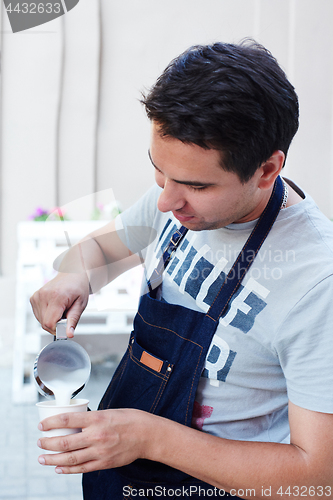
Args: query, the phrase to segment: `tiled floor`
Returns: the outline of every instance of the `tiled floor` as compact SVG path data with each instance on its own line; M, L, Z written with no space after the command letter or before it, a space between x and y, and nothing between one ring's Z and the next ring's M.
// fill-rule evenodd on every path
M82 500L81 481L81 475L57 475L52 467L41 466L37 461L40 451L36 444L40 433L37 428L38 422L38 415L35 404L21 405L13 405L11 400L12 374L10 368L0 368L0 500ZM114 368L114 364L110 362L102 365L94 365L91 377L86 388L80 393L80 397L84 397L90 400L89 406L92 410L96 409L99 401L112 375Z

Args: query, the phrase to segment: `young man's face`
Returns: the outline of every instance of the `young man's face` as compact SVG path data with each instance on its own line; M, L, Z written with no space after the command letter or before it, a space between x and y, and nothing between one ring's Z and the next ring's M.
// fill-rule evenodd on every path
M163 190L158 200L158 209L162 212L171 212L188 229L196 231L220 228L234 222L246 222L259 217L267 201L267 196L258 186L260 179L260 168L249 181L243 184L235 173L223 170L220 165L221 152L212 149L206 150L194 144L185 144L178 140L170 137L161 137L157 125L153 123L152 130L150 152L150 157L155 170L155 178L157 183Z

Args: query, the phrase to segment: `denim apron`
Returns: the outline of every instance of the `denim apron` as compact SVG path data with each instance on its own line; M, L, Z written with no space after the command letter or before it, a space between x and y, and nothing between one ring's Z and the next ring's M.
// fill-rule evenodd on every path
M280 210L284 194L283 181L277 177L270 200L230 271L206 314L156 299L157 288L162 280L162 273L187 231L183 226L173 235L158 265L148 283L148 292L142 296L127 350L120 363L99 405L99 410L118 408L135 408L165 417L186 426L191 426L193 407L197 388L211 342L218 325L220 317L227 313L229 303L254 259L271 228ZM203 489L210 496L220 496L229 497L228 492L221 496L222 492L211 486L167 465L147 460L139 459L128 465L117 468L91 472L83 475L84 500L115 500L140 496L142 498L176 498L190 496L194 499L204 496Z

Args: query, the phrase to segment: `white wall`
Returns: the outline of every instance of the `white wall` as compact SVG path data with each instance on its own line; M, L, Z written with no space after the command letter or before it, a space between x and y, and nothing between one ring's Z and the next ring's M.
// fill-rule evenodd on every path
M0 306L0 317L12 316L14 309L13 286L7 285L15 275L17 221L26 220L38 205L51 209L57 204L66 204L85 195L112 188L116 198L127 208L153 183L153 173L147 157L149 125L139 101L141 90L151 85L170 60L190 45L218 41L236 42L247 36L254 37L274 53L295 86L300 98L301 126L290 152L285 173L312 195L327 216L333 216L332 143L332 117L333 113L332 82L333 59L330 54L332 39L333 3L326 0L170 0L128 0L120 2L105 0L80 0L79 4L65 16L26 32L12 34L5 12L3 18L1 42L3 55L1 204L1 245L2 281L4 302ZM70 215L83 218L90 217L92 202L86 208Z

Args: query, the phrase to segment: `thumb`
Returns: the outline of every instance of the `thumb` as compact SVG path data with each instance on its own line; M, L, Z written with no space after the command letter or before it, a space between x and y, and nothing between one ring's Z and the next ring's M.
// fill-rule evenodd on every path
M67 320L66 333L68 338L73 338L74 336L75 329L84 310L86 306L86 304L83 305L80 300L76 300L72 305L67 311L66 316Z

